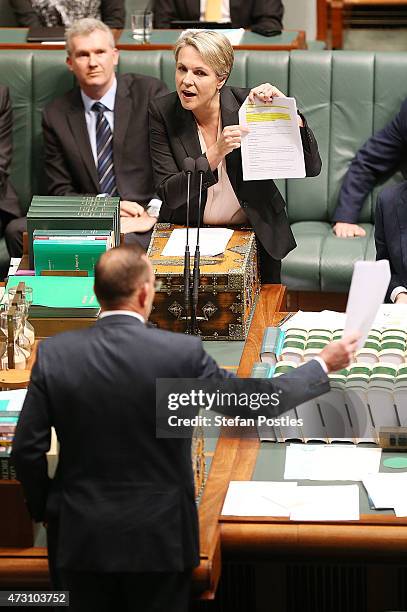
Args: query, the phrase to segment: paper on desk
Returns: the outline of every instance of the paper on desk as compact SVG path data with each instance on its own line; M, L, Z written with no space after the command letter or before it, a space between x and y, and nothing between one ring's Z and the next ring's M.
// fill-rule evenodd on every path
M235 46L239 45L243 36L245 32L245 28L234 28L232 29L217 29L213 30L225 36L226 36L231 44Z
M373 327L382 330L389 328L396 328L400 329L407 328L407 304L382 304L380 307L375 319L373 323Z
M389 263L386 259L378 261L359 261L355 262L347 304L346 313L346 319L344 333L357 331L361 333L361 337L358 343L359 350L364 344L380 306L384 300L391 276Z
M222 515L239 516L262 516L289 517L291 507L295 501L297 483L272 482L264 481L231 481L227 492L222 511Z
M243 177L244 181L285 178L301 178L306 176L302 143L298 123L298 119L295 98L275 97L272 102L267 102L256 101L255 104L249 103L247 97L239 111L239 124L249 128L249 133L242 138L241 146Z
M290 520L305 521L325 521L348 520L358 520L360 516L359 509L359 489L357 485L337 485L335 486L303 486L297 487L297 501L292 509L290 516Z
M356 446L304 444L290 444L286 450L284 479L292 480L362 481L367 475L379 473L381 454L381 448L361 448Z
M300 310L281 326L282 330L286 331L291 328L298 328L308 330L315 328L331 330L331 331L344 328L345 318L345 314L343 313L327 310L320 312L304 312Z
M211 256L223 254L229 241L233 234L233 230L225 228L200 228L200 256ZM162 256L178 256L183 257L185 252L186 238L186 228L179 228L173 230L169 239L162 252ZM194 255L195 251L197 236L197 228L189 228L189 249L192 256Z
M375 508L380 509L394 508L398 505L400 512L403 505L405 510L407 507L407 471L400 473L380 473L367 476L363 479L363 484Z

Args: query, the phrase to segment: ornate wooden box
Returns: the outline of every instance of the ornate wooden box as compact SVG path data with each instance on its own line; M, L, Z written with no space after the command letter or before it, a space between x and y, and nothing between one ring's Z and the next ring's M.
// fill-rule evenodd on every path
M197 315L199 332L202 340L245 340L260 288L255 237L252 231L239 229L234 232L223 255L212 257L201 257L201 274ZM184 333L186 327L184 301L183 276L183 257L163 257L162 252L175 226L168 224L156 224L148 251L157 279L161 284L155 298L153 310L150 317L151 322L161 328ZM191 255L191 269L194 263Z

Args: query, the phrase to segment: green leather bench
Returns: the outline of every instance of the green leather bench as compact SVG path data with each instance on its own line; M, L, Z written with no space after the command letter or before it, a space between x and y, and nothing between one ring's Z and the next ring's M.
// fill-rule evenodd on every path
M333 235L330 220L335 207L341 182L349 163L359 146L374 132L383 126L397 112L402 101L407 95L407 54L393 53L306 51L272 53L239 51L229 83L236 86L252 86L268 80L297 99L298 107L305 113L318 141L324 168L319 177L299 180L279 181L279 186L287 202L288 213L298 246L283 262L283 280L291 290L311 292L345 292L349 285L353 262L361 258L374 259L373 218L375 195L366 201L361 219L367 232L367 238L339 239ZM32 193L45 193L41 131L41 111L46 103L73 86L73 77L66 68L64 51L0 51L0 81L10 87L14 109L14 156L12 168L12 179L24 206L28 207ZM159 77L173 90L174 63L171 51L121 52L118 73L134 71Z

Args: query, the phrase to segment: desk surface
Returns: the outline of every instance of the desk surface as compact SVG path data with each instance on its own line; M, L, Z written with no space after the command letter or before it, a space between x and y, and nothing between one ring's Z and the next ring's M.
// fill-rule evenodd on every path
M306 49L305 35L304 31L284 31L279 35L271 37L265 37L246 30L240 44L235 46L235 49L249 50L285 50ZM153 30L150 42L146 44L141 44L137 43L133 40L131 30L123 30L120 35L117 45L119 49L126 50L168 50L172 49L181 31L179 30ZM65 47L60 44L50 44L26 43L28 28L0 28L0 49L62 49Z

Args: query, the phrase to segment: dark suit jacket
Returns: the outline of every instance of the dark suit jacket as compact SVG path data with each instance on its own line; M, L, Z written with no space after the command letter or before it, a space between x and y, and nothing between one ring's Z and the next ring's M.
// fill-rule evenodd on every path
M118 84L115 102L113 149L116 182L120 198L146 204L154 195L152 171L149 152L148 119L148 105L151 100L168 92L166 85L156 78L135 74L126 74L118 77ZM78 87L47 105L43 113L43 128L45 151L45 167L49 195L99 194L99 181L89 139L80 89Z
M234 0L230 0L230 11L232 26L246 28L257 27L267 31L282 31L282 21L284 10L281 0ZM184 20L199 21L200 17L200 0L155 0L154 5L154 28L169 28L172 20Z
M393 290L398 286L402 286L407 287L407 181L394 186L386 187L380 194L377 201L375 221L375 229L376 259L389 259L391 270L391 279L386 296L386 301L390 302L390 296Z
M124 29L125 21L125 15L124 0L101 0L101 20L112 28ZM31 0L10 0L10 4L15 13L19 26L25 27L36 26L43 26L45 25L40 19L37 13L32 6ZM61 23L60 25L65 25Z
M172 93L150 103L150 140L153 165L155 186L163 202L160 214L160 220L173 223L186 224L186 181L185 174L181 172L183 160L188 156L195 158L202 156L195 120L192 112L183 108L176 93ZM296 246L285 211L285 203L273 180L255 181L243 181L240 149L236 149L226 156L227 171L232 186L259 239L268 253L275 259L280 260ZM223 126L239 124L238 111L250 90L224 86L221 90L221 112ZM310 129L305 125L301 132L307 176L314 176L320 173L321 164L316 141ZM198 176L191 187L191 224L197 224L198 200ZM205 175L203 184L206 189L217 182L217 174L209 170ZM202 207L202 217L206 199L205 192Z
M191 439L157 438L155 412L156 378L190 378L201 379L230 377L204 351L199 338L149 328L136 319L126 315L113 315L97 321L93 327L77 332L70 332L47 339L40 344L27 395L17 427L13 449L13 457L31 514L36 520L59 521L60 534L57 557L59 567L85 571L178 571L197 565L199 558L198 528L191 461ZM329 390L329 382L320 365L315 360L276 380L255 381L259 391L280 392L280 406L267 409L270 417ZM51 426L55 427L60 445L59 461L55 478L51 481L47 476L46 453L49 447Z
M12 110L8 88L0 84L0 209L16 217L21 215L20 205L15 191L9 179L9 169L12 158Z
M406 178L407 174L407 98L403 103L399 112L394 119L381 130L372 136L357 153L350 165L341 188L338 205L334 212L333 221L357 223L364 201L375 185L386 180L400 168Z

